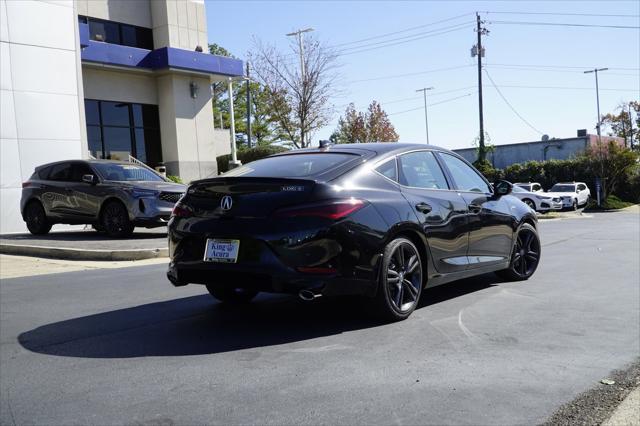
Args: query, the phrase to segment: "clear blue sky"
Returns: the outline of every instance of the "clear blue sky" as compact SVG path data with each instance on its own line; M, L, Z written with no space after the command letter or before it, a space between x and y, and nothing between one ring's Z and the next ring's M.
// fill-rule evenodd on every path
M339 58L344 94L332 101L337 110L333 123L315 134L314 141L329 137L346 103L354 102L357 109L365 109L373 99L382 103L403 142L426 142L423 101L416 89L433 85L434 90L428 92L428 104L460 98L428 107L430 143L448 148L470 147L478 133L477 60L470 57L470 49L476 41L474 12L479 10L491 34L482 39L486 50L485 62L487 71L506 99L523 118L539 131L552 137L572 137L582 127L594 134L597 119L594 74L583 74L583 69L607 67L611 70L599 73L601 113L613 111L620 102L640 99L640 30L593 27L509 24L495 21L516 21L640 27L640 1L579 1L496 2L414 1L410 2L362 1L207 1L209 42L219 43L241 59L252 46L252 35L288 50L288 41L284 34L299 28L313 27L315 36L331 45L348 43L420 26L413 30L344 46L339 49L364 45L370 50L354 53L354 48ZM483 73L485 128L494 144L539 140L542 135L525 124L507 105ZM463 14L468 15L435 25L425 25ZM438 36L432 32L438 29L455 30ZM496 12L525 12L530 14L509 14ZM590 14L631 16L586 16ZM563 17L560 13L581 14Z

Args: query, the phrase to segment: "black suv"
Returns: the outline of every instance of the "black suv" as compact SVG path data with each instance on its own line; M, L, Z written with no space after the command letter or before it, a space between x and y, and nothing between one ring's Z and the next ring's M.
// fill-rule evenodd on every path
M134 163L100 160L72 160L46 164L38 167L28 181L22 184L21 213L31 234L47 234L53 224L91 224L98 232L104 232L113 237L123 237L131 234L136 225L149 228L166 225L174 205L185 192L185 185L170 182L151 169Z

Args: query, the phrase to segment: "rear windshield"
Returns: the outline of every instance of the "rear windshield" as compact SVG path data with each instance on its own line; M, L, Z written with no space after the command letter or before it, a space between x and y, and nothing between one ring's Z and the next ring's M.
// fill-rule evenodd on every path
M93 166L104 179L111 181L165 181L159 175L143 167L137 165L131 164L103 163L93 163Z
M345 164L358 158L358 154L332 153L314 153L310 154L295 154L270 157L252 162L221 175L225 177L243 176L252 177L307 177L316 176Z

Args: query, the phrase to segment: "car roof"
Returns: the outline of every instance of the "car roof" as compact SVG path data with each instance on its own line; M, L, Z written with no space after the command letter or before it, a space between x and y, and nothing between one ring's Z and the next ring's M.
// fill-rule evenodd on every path
M48 163L35 167L35 170L38 171L44 168L55 165L60 164L76 162L81 162L91 164L118 164L131 165L135 165L135 163L125 161L113 160L91 159L70 159L68 160L64 160Z
M412 150L427 149L436 150L458 155L449 150L433 145L418 143L405 143L389 142L385 143L380 142L376 143L365 143L343 144L332 144L327 147L321 148L317 147L294 150L276 154L277 156L284 155L292 155L304 153L330 152L337 153L358 153L362 154L366 152L373 153L378 155L389 154L394 154Z

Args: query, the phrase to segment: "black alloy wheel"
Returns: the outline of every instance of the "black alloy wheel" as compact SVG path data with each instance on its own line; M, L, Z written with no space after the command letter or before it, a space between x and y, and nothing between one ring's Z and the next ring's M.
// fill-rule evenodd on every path
M211 285L207 285L206 287L210 294L216 299L222 302L235 304L248 303L258 294L258 291L240 288L222 287Z
M378 290L376 297L378 311L385 319L393 321L403 320L410 316L418 304L423 286L423 265L417 248L411 241L405 238L397 238L390 242L385 249L383 257Z
M47 234L50 230L52 226L47 219L45 211L42 205L39 201L32 201L25 207L24 217L28 230L35 235L40 235Z
M535 203L532 200L528 199L524 199L523 202L533 210L535 211L536 209Z
M110 201L104 206L101 217L101 228L103 228L104 232L111 237L120 238L128 236L133 232L134 227L129 219L127 210L121 202L113 200L115 201Z
M538 267L541 255L541 247L539 238L536 229L529 224L523 224L518 232L512 253L510 267L496 273L509 281L519 281L526 280L532 276Z

